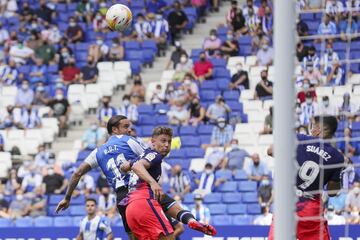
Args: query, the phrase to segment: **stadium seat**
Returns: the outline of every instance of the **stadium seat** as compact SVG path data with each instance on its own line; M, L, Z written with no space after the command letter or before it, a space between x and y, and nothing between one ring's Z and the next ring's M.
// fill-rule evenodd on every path
M241 201L241 194L236 192L237 193L224 193L222 196L222 201L225 203L240 203Z
M111 62L99 62L97 63L97 67L99 71L99 72L106 71L112 71L113 69L114 64Z
M150 137L152 135L153 127L151 126L142 126L141 131L141 136L144 137Z
M152 126L156 124L156 118L155 120L154 116L144 115L140 115L139 118L139 124L144 125L150 125Z
M54 194L50 195L50 196L48 204L51 205L57 205L64 197L64 195L57 195Z
M127 50L125 51L130 50L140 50L141 48L140 43L137 41L125 41L124 44L124 48Z
M84 149L86 150L79 151L77 158L76 162L77 161L83 161L91 152L91 150Z
M51 217L44 216L40 216L36 218L34 218L34 226L37 227L52 227L53 225L53 218Z
M184 136L182 137L181 138L181 146L184 147L200 147L201 141L200 143L200 138L193 136Z
M189 204L193 204L194 202L194 198L193 194L189 193L190 194L186 194L184 198L183 203L189 205Z
M228 101L227 104L233 112L243 112L243 107L242 103L241 103L238 101Z
M236 170L235 174L234 175L234 180L241 181L247 180L248 178L248 177L245 171L243 170Z
M0 164L1 168L0 169L0 178L4 178L3 179L7 178L9 173L8 171L11 169L12 165L11 155L10 152L0 152ZM3 134L2 136L4 136Z
M228 181L224 183L219 187L219 191L222 192L234 192L236 191L237 183L232 181Z
M227 212L230 216L231 215L246 214L247 210L247 205L243 204L228 204L227 207Z
M167 115L157 115L156 118L156 124L159 125L167 125L168 123L168 119Z
M240 183L239 181L238 190L241 192L249 192L256 191L257 189L257 183L253 181L241 181Z
M84 217L82 216L76 216L72 218L72 225L76 227L79 227L81 222Z
M59 216L55 211L55 210L57 206L55 205L51 206L49 206L47 210L47 215L50 216ZM61 216L66 216L70 215L70 210L69 208L63 211L61 211Z
M224 68L226 65L226 60L224 59L220 59L214 58L210 60L215 68L219 67Z
M232 91L225 91L223 94L223 96L226 101L233 100L238 101L238 100L240 96L239 92L234 90Z
M203 90L216 90L217 88L217 82L214 80L208 80L204 81L200 86L200 89Z
M215 203L220 203L222 198L222 194L220 193L210 193L206 195L205 195L204 199L204 203L206 204Z
M187 148L186 147L185 152L186 157L191 158L198 158L203 157L205 153L203 149L199 148Z
M233 225L251 225L253 221L253 218L251 216L243 215L237 215L233 217L232 222Z
M71 217L55 217L54 220L54 227L69 227L73 225L73 222Z
M209 135L200 135L201 144L209 144L211 141L211 136Z
M0 218L0 228L11 227L12 225L12 220L10 219Z
M205 91L200 91L200 98L204 101L214 101L216 96L216 92L212 90L203 90Z
M212 219L212 221L215 226L226 226L231 224L232 220L231 216L227 215L217 215L219 216L214 216Z
M195 136L196 134L196 128L192 126L184 126L180 127L179 133L181 137L182 136L188 135Z
M15 226L18 227L31 227L33 224L33 219L30 217L22 217L24 218L19 218L15 220Z
M227 180L231 180L232 178L232 171L230 170L225 169L221 169L217 171L216 170L215 175L216 179L222 178Z
M243 194L242 197L242 202L245 203L254 203L258 202L258 197L256 192L247 192Z
M71 200L71 204L74 205L80 205L84 206L85 202L85 200L86 200L84 195L80 195L76 197L73 197ZM94 179L95 180L98 178Z
M210 204L208 205L207 205L210 211L211 215L221 215L226 214L226 212L227 206L224 204Z
M204 167L206 162L204 158L194 158L193 160L192 158L190 165L189 170L192 171L200 173L204 170Z
M257 215L261 214L261 208L259 204L248 204L247 207L247 213L251 215Z
M197 131L200 135L210 135L212 134L213 126L211 125L199 125Z
M225 91L229 89L230 80L229 77L220 76L216 76L217 78L215 80L217 84L217 88L222 91ZM223 70L219 70L217 71L221 71Z
M86 215L85 207L82 205L78 206L71 206L70 209L70 215L73 216L79 216Z
M175 149L177 150L172 150L169 155L169 157L174 158L183 158L181 159L185 158L185 151L182 149Z
M145 114L149 115L153 114L153 106L148 104L140 104L137 108L139 115Z

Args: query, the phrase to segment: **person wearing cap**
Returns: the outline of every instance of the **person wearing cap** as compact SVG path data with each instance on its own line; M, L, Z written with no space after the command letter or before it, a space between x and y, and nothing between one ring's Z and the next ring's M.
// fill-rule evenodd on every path
M338 110L336 106L331 103L329 97L327 96L323 96L322 98L322 102L318 104L318 106L316 109L315 115L330 115L337 116L338 114Z
M227 124L226 120L223 118L218 118L216 126L214 126L212 131L210 147L217 147L222 146L220 147L225 147L229 145L233 137L233 129L231 125Z
M179 41L175 41L175 49L172 53L170 58L166 66L166 69L169 70L171 65L173 65L173 67L171 68L175 69L177 64L180 63L180 59L183 54L184 54L188 57L187 51L183 49L181 43Z
M206 38L203 43L203 48L205 52L207 57L211 57L215 55L215 51L220 49L222 41L218 38L216 29L211 29L210 32L209 37Z
M199 61L195 62L193 70L196 78L202 83L205 79L211 79L213 75L213 69L214 67L212 63L206 58L206 54L205 52L201 52L199 56Z
M209 119L210 123L216 123L219 118L223 118L226 119L229 112L230 114L231 110L230 107L226 104L224 98L220 95L216 97L215 103L212 103L208 108L206 113L206 117Z
M139 13L136 18L136 22L134 25L133 39L134 38L135 38L140 41L148 38L151 37L152 33L152 29L150 23L147 21L142 13Z
M170 12L167 19L169 24L170 29L171 41L174 46L175 42L178 38L181 33L185 28L189 20L187 16L183 10L181 5L179 1L178 0L174 2L174 10Z
M195 217L198 221L204 224L209 224L210 222L211 217L209 208L203 205L203 199L202 195L198 194L197 193L194 197L195 205L191 212Z
M315 102L311 93L309 92L307 92L305 96L306 98L305 102L301 104L300 109L301 107L300 121L301 125L307 126L308 125L309 125L312 119L315 115L315 112L318 107L317 108L317 103Z

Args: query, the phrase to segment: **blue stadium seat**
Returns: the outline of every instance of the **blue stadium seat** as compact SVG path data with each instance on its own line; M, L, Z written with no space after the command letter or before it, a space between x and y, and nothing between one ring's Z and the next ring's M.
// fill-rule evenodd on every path
M248 178L248 177L245 171L243 170L236 170L235 174L234 175L234 180L241 181L247 180Z
M197 130L200 135L210 135L212 134L213 126L214 125L199 125Z
M188 135L195 136L196 134L196 128L192 126L182 126L181 128L180 126L179 134L182 136Z
M216 90L217 88L217 84L215 80L205 80L200 86L201 90Z
M10 219L0 218L0 228L5 227L11 227L12 225L12 220Z
M217 215L219 216L214 216L212 219L213 224L217 226L222 226L231 225L232 221L232 220L231 216L227 215Z
M189 169L190 163L191 161L185 158L186 159L176 159L173 158L166 160L168 164L169 163L172 166L178 165L177 164L181 166L183 170L185 170Z
M189 193L185 195L184 198L183 203L188 205L189 204L193 204L194 202L194 198L193 194Z
M214 100L216 96L216 92L212 90L206 90L204 91L200 91L200 97L203 102L203 100L208 101L206 100L210 101L214 101Z
M24 218L19 218L15 220L15 226L18 227L31 227L33 224L33 219L30 217L22 217Z
M91 152L91 151L84 149L86 150L83 150L79 152L77 157L77 161L83 161Z
M257 215L261 214L261 208L259 204L248 204L247 207L247 213L251 215Z
M230 216L231 215L246 214L247 210L247 205L245 204L228 204L227 207L227 212Z
M199 138L198 137L190 136L183 136L185 137L181 137L181 146L184 147L200 147L200 145L201 143Z
M141 72L142 62L141 60L130 60L130 64L132 73L135 74L139 74Z
M142 125L150 125L152 126L156 124L156 118L155 120L154 116L144 115L140 115L139 118L139 124Z
M240 203L241 201L241 194L236 192L237 193L224 193L222 196L222 201L225 203Z
M176 150L172 150L169 155L169 157L174 158L183 158L181 159L185 158L185 153L184 149L174 149Z
M156 52L157 50L157 45L155 41L153 40L144 40L142 43L142 48L145 49L150 49L154 51L152 52Z
M79 227L81 222L84 217L85 216L76 216L72 218L72 225L76 227Z
M159 103L161 104L156 104L154 108L154 112L157 113L166 113L169 109L170 108L168 104L163 104Z
M137 41L125 41L124 44L124 48L127 50L140 50L141 48L141 46L139 42Z
M210 193L206 195L205 195L204 199L204 203L208 204L211 203L220 203L222 198L222 194L220 193Z
M138 112L141 116L143 114L152 115L153 113L153 106L148 104L140 104L137 108Z
M130 50L126 50L125 53L125 59L129 61L133 61L134 60L139 61L143 63L144 61L143 51L139 50L140 51Z
M78 43L75 45L76 51L87 52L90 45L89 43Z
M360 50L360 41L352 41L350 46L351 50Z
M230 79L222 76L220 78L216 78L215 80L217 83L217 88L220 90L224 91L229 89L229 87ZM219 77L218 75L217 77Z
M75 52L75 56L77 61L83 61L83 62L87 60L88 53L86 52Z
M227 104L233 112L243 112L243 107L242 103L241 103L238 101L228 101L226 102Z
M191 158L199 158L204 157L205 153L203 149L199 148L187 148L186 147L185 152L186 157Z
M58 73L58 69L59 71L58 66L57 64L51 64L53 65L48 65L47 70L48 73Z
M191 16L196 18L197 16L196 8L192 7L186 7L184 8L183 9L183 10L188 17Z
M252 36L241 36L238 40L239 45L241 46L240 48L244 45L251 45L252 38L250 37Z
M143 53L144 63L150 64L154 62L155 54L153 50L148 49L144 49L143 51L142 49Z
M211 141L211 136L209 135L200 135L201 144L209 144Z
M211 215L221 215L226 214L226 212L227 206L224 204L210 204L208 205L207 205L210 211Z
M159 125L167 125L168 123L168 119L167 115L156 115L156 124Z
M190 57L193 58L198 58L200 54L200 53L204 51L203 49L193 49L192 48Z
M54 220L54 227L69 227L73 225L72 218L70 217L55 217Z
M222 59L214 58L210 60L215 68L219 67L224 68L226 67L226 63L227 64L225 59Z
M111 225L114 226L119 227L123 227L123 222L121 218L119 217L114 217L116 218L112 221Z
M241 192L249 192L256 191L257 189L257 183L253 181L243 181L239 182L239 185L238 190Z
M352 130L355 131L360 131L360 122L353 122L352 125Z
M22 65L17 68L20 73L29 74L30 72L31 66L27 65Z
M219 187L219 191L222 192L234 192L236 191L237 183L238 182L228 181L224 183Z
M50 205L57 205L64 197L64 195L58 195L52 194L54 195L50 195L49 204Z
M37 227L52 227L53 225L53 218L51 217L44 216L40 216L36 218L34 218L34 226Z
M251 216L243 215L237 215L233 217L232 222L233 225L251 225L253 221L253 218Z
M238 101L240 96L239 92L237 91L225 91L223 94L223 96L226 101L233 100Z
M217 34L220 35L226 35L228 30L229 30L229 28L225 26L219 26L217 29Z
M68 12L75 12L75 11L77 7L77 3L69 3L68 2L67 7Z
M141 129L141 133L142 135L140 136L144 137L148 137L152 135L153 127L151 126L143 126Z
M59 12L66 12L67 10L66 4L58 3L56 5L56 11Z
M76 197L73 197L71 200L71 204L74 205L80 205L84 206L85 202L86 199L84 195L80 195ZM98 178L94 178L94 181L98 180L96 179Z
M80 205L78 206L71 206L70 209L70 215L73 216L81 216L86 215L86 213L84 205Z
M49 206L47 210L47 215L50 216L60 216L56 213L55 212L56 206ZM60 213L62 216L66 216L70 215L70 210L69 208L65 210L60 212Z
M245 203L254 203L258 202L258 196L256 192L247 192L243 194L242 197L242 202Z
M231 180L232 178L232 171L230 170L225 169L221 169L217 171L216 170L215 175L217 179L219 178L223 178L227 180Z

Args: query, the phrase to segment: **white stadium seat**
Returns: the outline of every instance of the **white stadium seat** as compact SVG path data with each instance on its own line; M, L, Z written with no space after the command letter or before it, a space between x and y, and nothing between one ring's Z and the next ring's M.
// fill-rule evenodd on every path
M33 139L37 141L38 141L39 144L43 144L43 138L41 129L27 129L25 132L25 138L28 139Z
M0 178L4 178L8 177L8 171L12 168L12 164L11 155L9 152L0 152Z
M189 171L202 172L204 169L206 161L204 158L196 158L192 159L190 164Z
M78 152L78 150L61 150L63 151L59 151L59 153L57 155L56 162L60 165L64 164L65 163L75 163L77 158Z
M236 66L239 62L240 64L241 62L242 66L245 66L245 57L241 56L237 56L235 57L231 57L228 59L227 66L228 68Z
M11 96L0 96L0 107L6 107L11 105L11 106L15 105L15 97Z
M115 72L114 70L115 79L117 86L125 86L127 83L127 79L128 77L127 72L126 72L123 70L116 70Z
M346 81L348 83L346 84L359 85L360 83L360 75L359 73L357 74L352 74L350 78Z
M109 82L100 82L99 85L100 88L103 96L112 96L113 94L113 85Z
M23 144L20 149L21 149L22 154L27 154L34 155L38 153L38 146L41 144L35 139L25 139L23 142Z
M25 136L25 134L24 130L12 129L8 131L7 135L7 139L10 140L23 140Z
M246 123L238 123L240 124L236 124L234 134L240 134L244 133L246 134L250 134L252 133L252 129L250 128L250 124Z
M81 139L77 139L75 140L74 141L73 146L73 150L78 150L79 152L82 148L82 140Z
M360 85L356 85L355 87L354 85L353 94L356 95L360 96Z
M318 98L318 99L324 96L329 96L329 97L333 95L333 88L331 87L317 87L316 90L316 94Z
M42 127L41 130L42 137L44 142L45 143L49 144L53 142L55 138L55 130L53 128L47 127Z
M264 123L265 119L265 118L267 114L266 112L250 112L246 114L248 115L248 121L251 122L253 122Z
M47 114L49 114L49 112L51 109L51 108L46 106L42 106L38 108L38 113L40 117L42 117L46 115Z
M51 128L55 134L58 134L59 130L58 124L58 120L55 118L43 118L41 119L43 128Z
M243 101L243 108L245 113L248 113L250 111L262 111L262 106L263 104L261 100L252 100L248 101Z
M273 100L265 100L263 103L263 109L265 110L269 110L269 108L273 106L274 102Z
M173 80L172 79L175 72L175 70L166 70L162 72L161 81Z
M119 61L114 63L114 69L115 71L120 70L125 71L127 73L127 77L130 77L132 74L130 63L131 62L125 61Z
M7 87L3 87L1 93L2 96L11 96L15 98L17 94L17 87L15 86L5 86Z
M245 64L248 66L255 66L255 65L257 61L257 57L255 56L247 56L246 59Z
M352 91L352 86L348 85L344 86L335 86L333 89L333 95L336 96L342 96L346 93L351 93Z
M111 62L99 62L97 63L97 67L99 71L99 72L104 71L109 71L113 70L113 63Z
M239 144L239 145L244 146L256 146L256 139L254 134L252 133L236 133L233 138L237 139Z
M268 146L273 143L273 135L269 135L269 134L267 135L260 135L258 139L258 145L261 146Z
M102 98L103 95L101 90L99 84L95 83L96 84L87 84L85 88L85 93L87 94L91 93L92 94L96 94L98 99L101 98Z
M242 90L240 96L241 101L247 100L251 100L254 99L254 90L250 89L244 89L246 90Z
M80 84L73 84L69 86L68 91L68 100L70 104L75 103L73 102L81 101L81 99L84 93L85 93L85 89L84 85Z

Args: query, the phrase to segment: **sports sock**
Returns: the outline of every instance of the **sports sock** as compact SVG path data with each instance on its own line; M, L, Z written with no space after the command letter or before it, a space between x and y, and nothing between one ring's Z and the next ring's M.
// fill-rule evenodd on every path
M195 218L190 211L185 210L181 210L177 215L177 220L187 225L189 221L189 220L194 219L195 219Z

